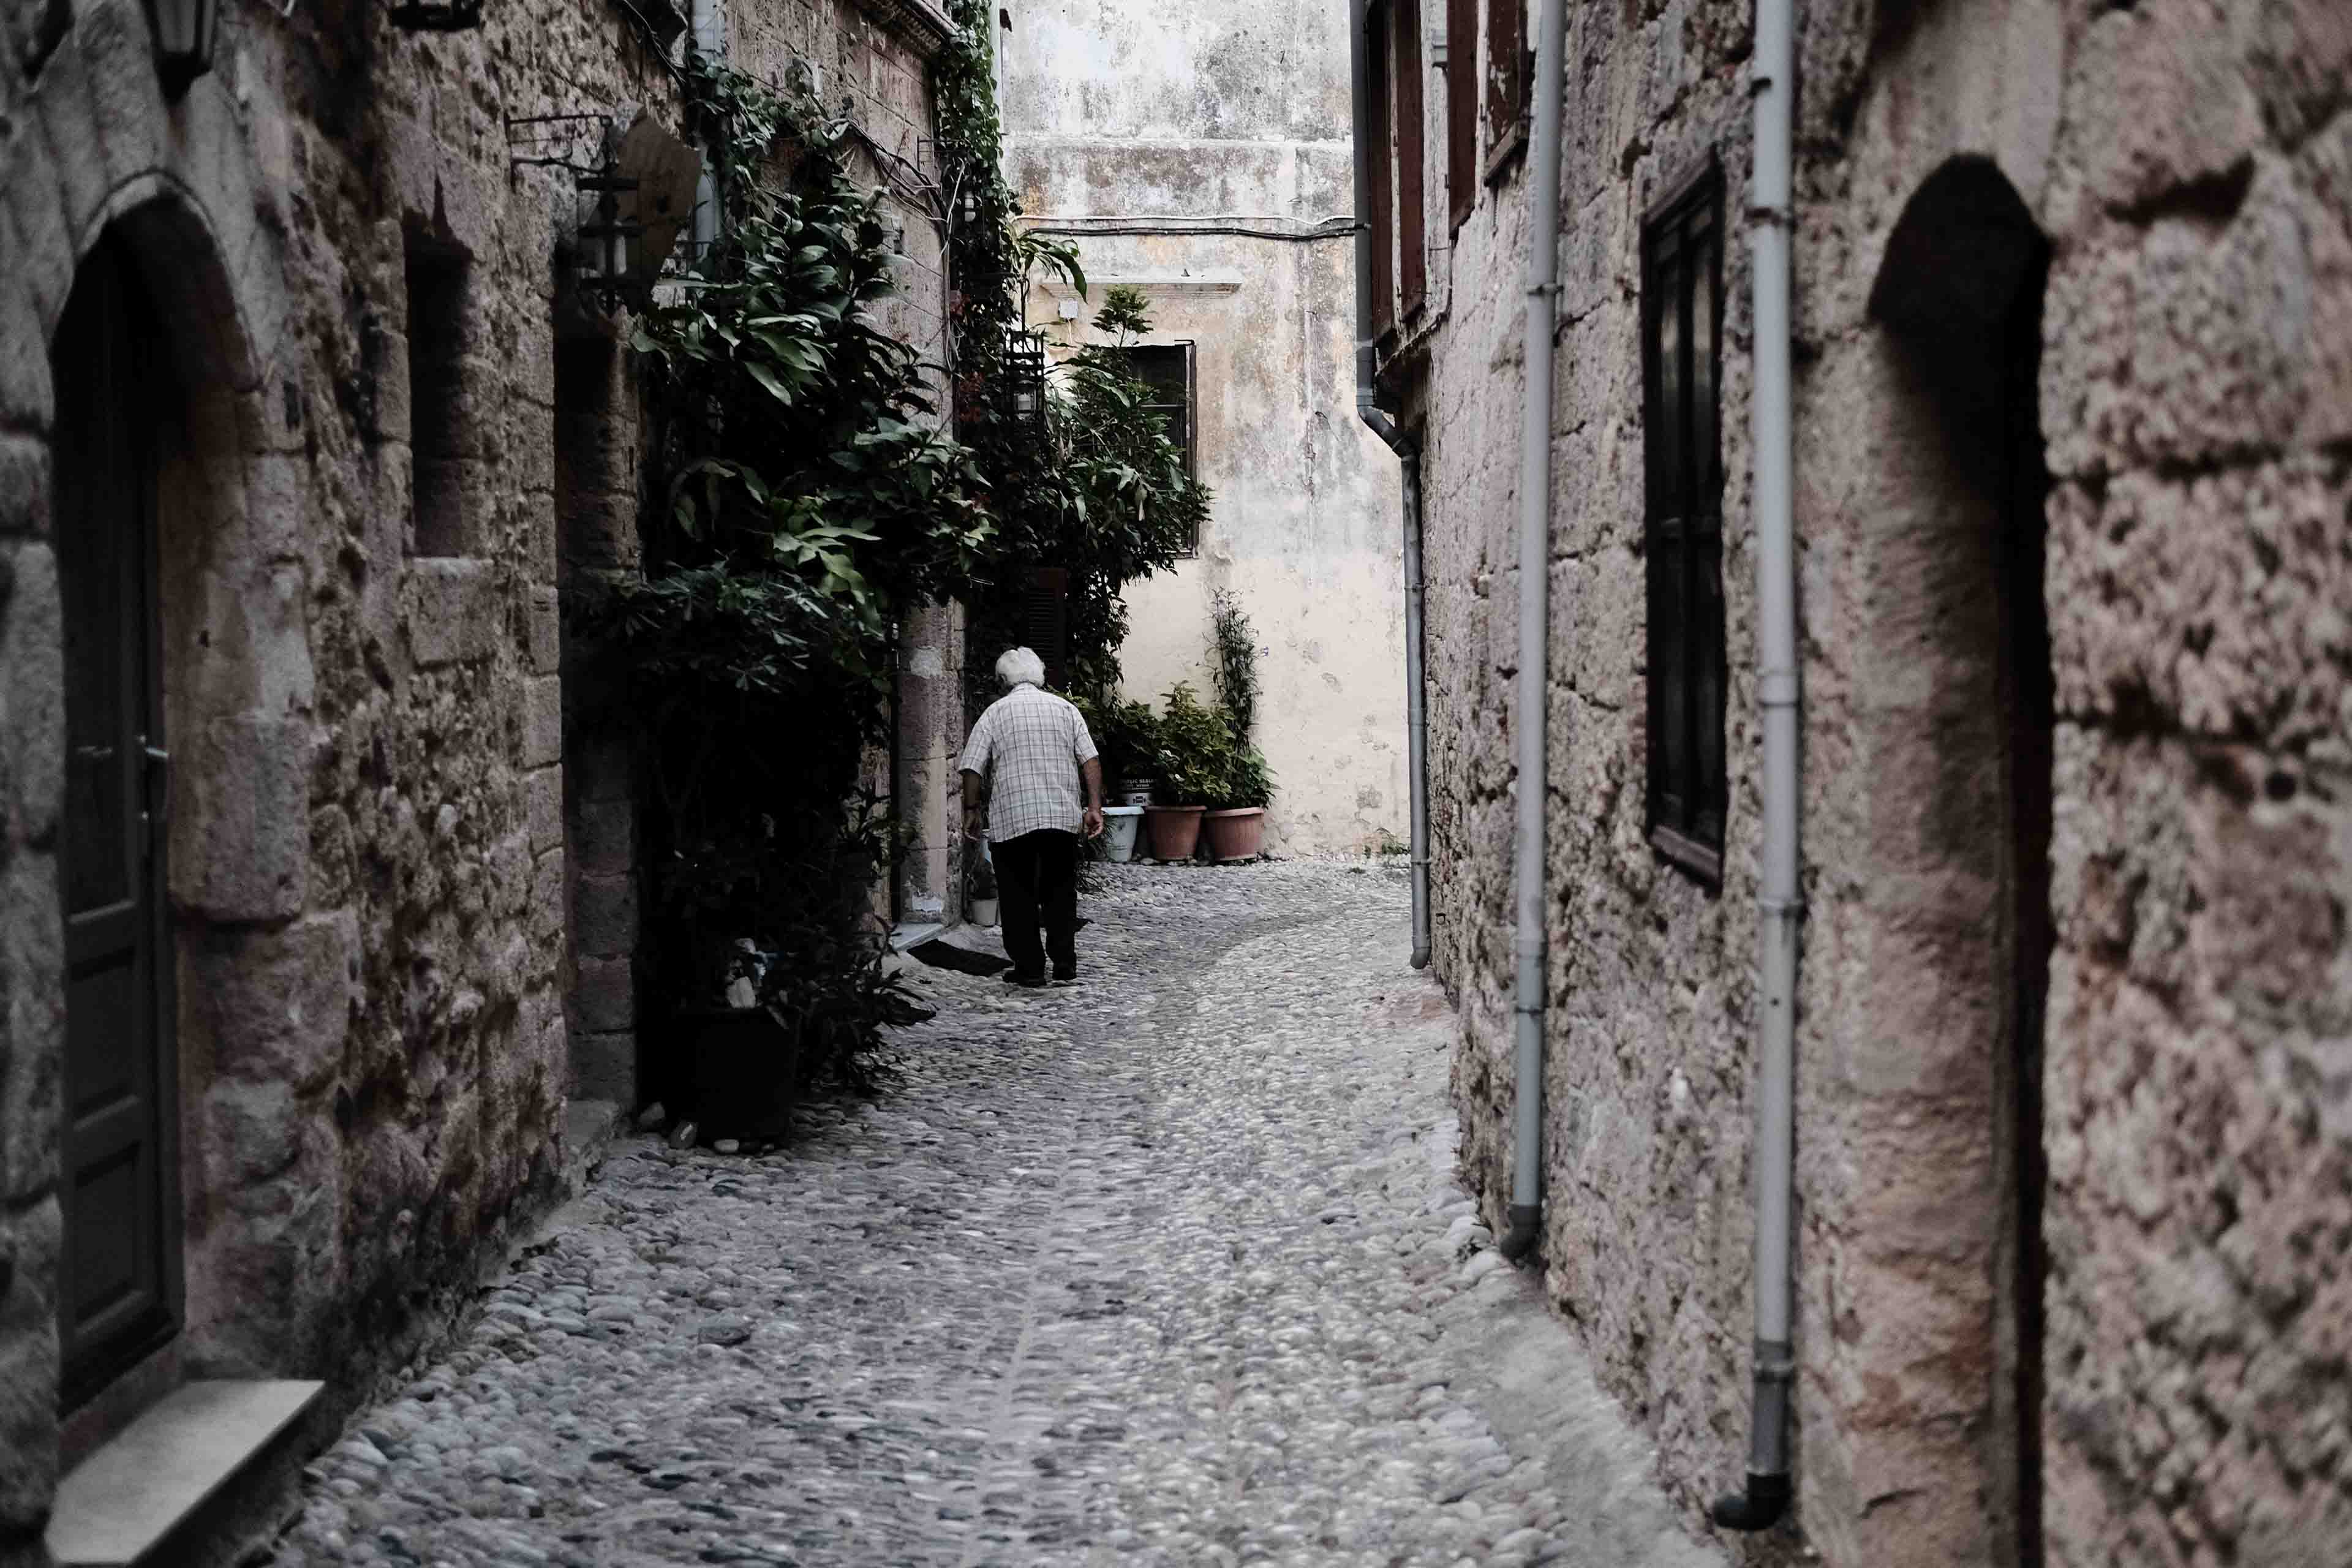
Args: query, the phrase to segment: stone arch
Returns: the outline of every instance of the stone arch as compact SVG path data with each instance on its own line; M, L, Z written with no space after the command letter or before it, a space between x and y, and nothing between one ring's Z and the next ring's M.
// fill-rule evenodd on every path
M1989 157L1951 157L1919 184L1891 231L1869 297L1872 436L1864 447L1867 613L1859 617L1857 740L1874 779L1864 825L1872 974L1858 1036L1874 1042L1852 1109L1885 1188L1867 1201L1860 1268L1886 1279L1876 1310L1908 1294L1921 1310L1907 1323L1886 1439L1909 1447L1906 1482L1936 1477L1957 1500L1947 1542L1953 1562L2038 1562L2039 1244L2041 1017L2049 948L2050 659L2042 585L2047 475L2036 408L2042 300L2050 248L2014 187Z
M171 416L161 422L157 515L164 736L173 756L168 834L170 964L175 971L186 1309L175 1347L97 1396L67 1434L66 1458L183 1373L284 1367L302 1354L282 1323L258 1323L232 1299L250 1289L254 1271L320 1266L285 1215L258 1213L248 1173L285 1168L289 1119L269 1115L271 1031L306 1030L306 1061L322 1033L342 1029L345 995L329 984L285 996L286 951L319 946L307 909L310 655L297 542L305 517L300 398L278 356L286 322L282 252L257 195L266 187L228 84L215 72L167 105L157 88L145 15L133 0L86 5L28 87L16 132L0 145L0 222L11 264L0 285L0 743L5 788L0 860L11 920L31 935L0 953L0 988L10 1006L5 1072L0 1080L0 1197L32 1215L15 1238L16 1288L54 1301L60 1216L55 1194L65 1005L55 842L64 799L64 702L52 453L57 401L49 351L78 275L104 236L118 241L161 320ZM52 1469L60 1450L51 1397L27 1390L11 1406L30 1425L0 1439ZM218 1026L239 1001L269 1003L240 1034Z

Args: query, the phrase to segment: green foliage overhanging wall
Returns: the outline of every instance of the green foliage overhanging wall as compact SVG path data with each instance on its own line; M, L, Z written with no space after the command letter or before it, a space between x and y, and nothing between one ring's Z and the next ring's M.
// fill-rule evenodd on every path
M1128 631L1120 591L1127 584L1174 565L1208 515L1209 492L1183 470L1181 451L1145 407L1150 394L1125 370L1116 352L1133 328L1105 327L1121 342L1086 349L1058 368L1043 422L1021 416L1010 407L1008 345L1024 325L1022 298L1028 278L1042 269L1059 273L1085 292L1086 279L1076 250L1023 229L1015 199L1001 174L1002 145L990 51L996 7L983 0L950 0L959 36L935 68L945 199L949 212L956 427L988 481L1000 547L968 601L967 669L975 697L990 696L988 670L997 652L1024 638L1019 615L1035 567L1060 567L1068 573L1066 665L1070 688L1091 698L1109 696L1118 681L1118 650Z
M903 1007L882 972L869 896L899 848L886 816L859 788L867 749L886 741L897 624L919 603L966 594L999 546L971 451L938 427L915 352L879 329L867 309L894 287L880 196L850 176L847 127L812 100L786 99L725 68L697 59L688 73L689 98L725 213L719 238L689 266L676 300L638 316L630 336L651 419L641 572L620 581L589 619L630 706L648 790L646 963L651 1018L714 1003L741 940L770 954L761 998L828 1068L858 1079L879 1025Z

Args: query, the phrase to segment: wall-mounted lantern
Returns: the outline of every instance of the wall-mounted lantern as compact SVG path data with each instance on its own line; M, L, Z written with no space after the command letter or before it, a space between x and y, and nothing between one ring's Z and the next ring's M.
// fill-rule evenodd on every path
M219 12L218 0L147 0L147 9L152 31L158 74L167 99L178 99L194 79L211 71Z
M681 233L692 227L703 170L701 155L640 108L624 133L620 120L596 113L509 118L507 122L512 168L537 165L570 171L579 205L571 263L572 282L608 313L625 305L641 310L651 302L656 283Z
M394 26L405 31L447 33L474 29L481 25L484 0L398 0L390 7L390 16Z
M593 206L576 229L575 277L582 292L597 299L608 314L625 303L635 302L640 290L632 287L632 245L644 235L644 225L623 212L623 196L638 189L639 180L622 170L621 140L615 124L606 122L595 166L577 172L576 189Z
M1014 331L1008 334L1005 359L1006 399L1012 415L1018 421L1037 426L1042 431L1045 422L1046 393L1045 384L1046 358L1045 334L1041 331Z

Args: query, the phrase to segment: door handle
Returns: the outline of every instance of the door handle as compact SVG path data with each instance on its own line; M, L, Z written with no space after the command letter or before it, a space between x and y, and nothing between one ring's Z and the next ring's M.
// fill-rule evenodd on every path
M170 755L167 750L146 742L142 735L140 742L142 754L148 770L156 804L150 815L155 823L165 823L169 818L171 784Z

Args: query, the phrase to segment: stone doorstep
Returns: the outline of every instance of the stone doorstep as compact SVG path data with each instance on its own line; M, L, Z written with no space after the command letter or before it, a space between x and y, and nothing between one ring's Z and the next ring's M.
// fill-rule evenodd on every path
M149 1562L148 1553L262 1454L325 1390L320 1381L191 1381L163 1399L66 1476L58 1484L45 1542L58 1568L120 1568Z
M940 934L944 929L943 923L939 921L904 922L893 927L889 938L889 949L895 952L903 952Z

